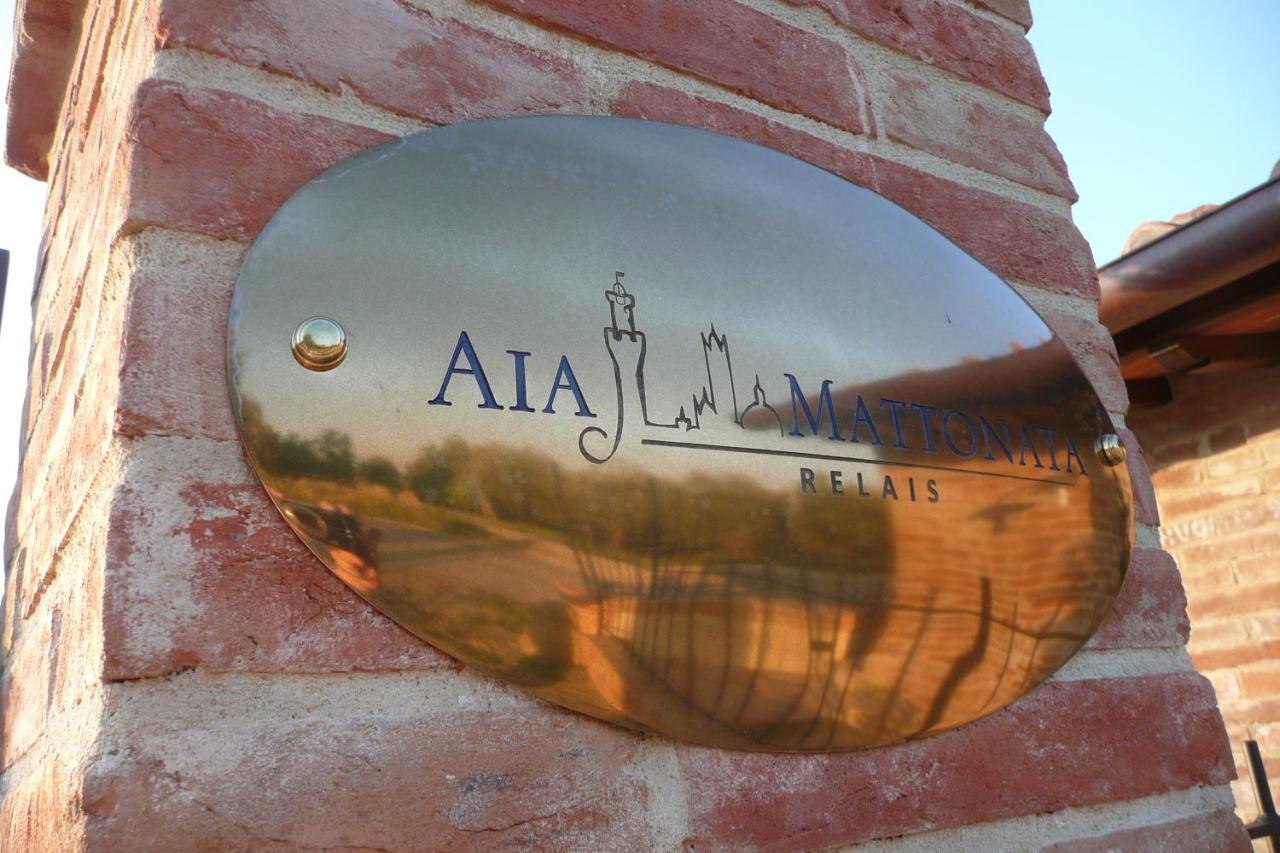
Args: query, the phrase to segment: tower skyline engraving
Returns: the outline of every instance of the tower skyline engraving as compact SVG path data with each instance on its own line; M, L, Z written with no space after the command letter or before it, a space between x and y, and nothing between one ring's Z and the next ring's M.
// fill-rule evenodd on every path
M651 411L646 382L647 335L636 324L636 296L623 285L624 271L615 271L614 283L603 292L610 311L610 325L601 329L613 369L617 415L612 437L604 428L593 426L583 429L579 436L579 448L584 458L601 465L617 452L630 411L632 418L638 417L643 427L688 432L704 429L709 415L745 430L743 419L749 411L771 414L777 424L780 436L784 435L781 417L768 402L757 373L755 377L752 403L740 411L728 336L718 331L713 322L707 331L699 332L705 380L670 420L660 419ZM604 455L593 454L586 446L587 436L597 434L611 443Z

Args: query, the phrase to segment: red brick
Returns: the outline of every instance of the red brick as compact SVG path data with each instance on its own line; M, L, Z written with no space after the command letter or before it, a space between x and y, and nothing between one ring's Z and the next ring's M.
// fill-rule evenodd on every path
M975 5L992 11L1021 25L1025 30L1031 28L1033 21L1029 0L974 0Z
M899 51L916 59L949 71L1033 106L1047 114L1049 110L1049 94L1030 44L1023 35L1011 31L955 5L937 0L787 0L796 6L815 5L823 9L839 24L868 39Z
M1246 448L1211 457L1205 462L1205 471L1210 478L1229 477L1241 472L1252 470L1263 467L1265 460L1261 451L1255 448Z
M249 240L256 235L284 201L320 172L362 150L391 139L387 134L322 118L286 113L235 94L185 87L178 84L152 81L139 88L131 137L135 143L129 217L132 229L155 226L200 232L223 239Z
M103 608L105 676L110 681L155 676L199 667L204 671L309 672L455 668L453 660L395 625L352 592L300 543L246 469L231 483L217 470L241 454L237 445L205 442L189 447L183 439L148 439L133 450L129 471L113 505Z
M878 99L877 122L882 132L892 139L956 162L984 170L1074 201L1078 198L1059 150L1044 128L1043 120L1034 120L1019 112L995 109L965 92L939 86L936 82L899 69L886 69L888 88Z
M1259 528L1280 529L1280 496L1268 495L1249 502L1238 502L1228 507L1216 508L1215 513L1215 532L1221 536L1227 536L1240 532Z
M1235 586L1235 573L1231 566L1218 564L1209 567L1197 566L1190 566L1182 572L1187 584L1195 589L1198 595L1207 590L1227 589Z
M1188 515L1202 513L1213 509L1236 498L1260 495L1262 491L1260 481L1255 475L1235 479L1211 481L1180 497L1167 497L1161 501L1161 507L1167 519L1172 519ZM1155 478L1157 487L1163 492L1167 485L1162 475L1157 474Z
M1229 810L1221 810L1154 825L1128 829L1093 838L1059 843L1044 848L1044 853L1112 853L1119 850L1128 853L1249 853L1253 848L1239 816Z
M626 3L603 3L596 0L484 0L491 4L544 24L548 24L724 86L780 109L800 113L854 133L863 132L862 111L866 95L858 83L855 62L837 43L792 26L732 0L701 0L696 4L667 2L663 0L632 0Z
M347 86L363 100L408 115L444 124L512 113L589 112L589 98L584 78L571 63L539 54L526 47L391 0L327 0L298 3L293 0L260 0L248 4L231 0L169 0L160 17L166 46L194 48L309 82L335 94Z
M1218 454L1242 445L1247 441L1247 432L1244 426L1240 424L1232 424L1209 434L1208 439L1210 454Z
M1180 549L1178 558L1187 565L1231 561L1241 556L1264 551L1280 552L1280 529L1261 528L1227 538L1218 537L1210 541Z
M1194 590L1189 598L1188 613L1193 622L1206 618L1232 616L1245 613L1280 608L1280 582L1262 585L1242 586L1215 593L1201 594Z
M1269 669L1265 670L1244 671L1239 674L1242 691L1247 698L1258 699L1272 697L1280 695L1280 670Z
M0 676L0 743L0 769L6 770L35 744L44 731L48 709L53 700L51 695L53 663L59 654L57 630L60 616L44 608L41 612L23 621L23 629L15 647L5 648L3 672Z
M1197 669L1203 672L1232 667L1238 667L1261 662L1280 660L1280 639L1261 640L1257 639L1250 639L1234 646L1226 648L1192 650L1191 655Z
M1212 431L1235 424L1244 423L1248 436L1259 436L1280 427L1280 372L1269 368L1247 369L1226 373L1218 372L1176 375L1170 378L1174 394L1174 402L1151 410L1151 419L1185 435Z
M1122 428L1117 430L1127 451L1127 463L1132 487L1135 519L1139 524L1159 525L1158 505L1150 472L1137 438L1130 430Z
M112 436L114 392L120 367L119 342L125 314L118 289L104 287L102 291L87 289L97 300L85 302L72 333L87 338L73 348L80 353L74 365L69 358L58 374L42 416L23 450L20 494L13 509L17 529L27 547L24 592L36 592L43 588L65 535L97 475ZM106 277L107 273L104 263L93 270ZM31 601L19 601L25 614Z
M1191 626L1191 642L1202 647L1208 647L1231 642L1238 642L1243 640L1248 636L1242 621L1231 618L1214 620L1204 619Z
M141 724L163 735L149 738L116 733L119 756L105 756L88 769L84 793L85 835L97 850L187 850L198 837L201 850L494 850L527 849L637 850L649 848L645 815L648 791L629 771L638 739L628 732L547 707L518 711L438 713L413 718L397 710L369 714L319 713L300 705L296 713L277 718L201 715L198 727L161 718Z
M1211 682L1218 698L1227 702L1232 702L1239 699L1241 695L1241 691L1238 672L1230 670L1205 673L1205 677ZM1234 721L1227 721L1228 728L1232 725ZM1238 739L1233 736L1233 742Z
M78 800L78 769L58 758L47 758L32 767L30 773L20 778L6 777L6 789L0 804L0 836L7 849L17 851L66 851L83 849L83 823L77 808L70 805Z
M1194 673L1098 681L1056 682L1043 685L1004 710L955 731L893 747L826 755L788 756L689 749L682 753L693 845L715 848L809 849L933 829L991 821L1018 815L1134 798L1206 784L1225 784L1235 773L1229 744L1208 682Z
M1244 725L1246 735L1251 727L1257 725L1271 725L1280 719L1280 696L1273 698L1245 703L1235 703L1230 712L1230 717L1234 723ZM1244 773L1247 777L1247 768ZM1239 742L1233 738L1233 742Z
M846 149L754 114L652 84L632 83L625 86L611 108L615 114L687 125L732 135L791 154L881 194L928 222L1001 276L1096 300L1098 292L1092 257L1077 229L1067 220L1034 207L924 173L882 158Z
M1066 345L1097 393L1104 408L1111 412L1124 413L1128 408L1128 396L1119 369L1119 363L1113 339L1107 329L1094 320L1071 314L1043 310L1040 315Z
M1135 551L1121 591L1110 611L1089 643L1091 647L1104 648L1181 646L1188 640L1189 624L1186 614L1186 600L1177 566L1171 556L1161 550L1140 548Z
M1196 459L1200 457L1200 443L1197 439L1170 446L1162 446L1152 451L1152 456L1155 466L1159 469L1175 463ZM1135 426L1139 434L1143 434L1142 428L1135 423L1130 426ZM1134 417L1140 423L1139 416Z
M1153 472L1153 477L1159 489L1164 490L1170 490L1183 489L1194 485L1202 479L1201 465L1195 461L1171 463L1167 460L1163 461L1157 460ZM1143 438L1143 431L1139 428L1139 436Z
M1165 546L1181 557L1185 555L1187 546L1206 541L1212 536L1212 520L1203 517L1189 518L1173 516L1164 520L1161 529L1162 540ZM1182 559L1183 572L1194 572L1202 570L1207 564L1200 560L1190 560Z
M1254 616L1249 622L1251 636L1280 636L1280 613L1265 613Z
M1280 574L1276 569L1280 561L1280 549L1272 549L1261 553L1250 553L1242 554L1235 563L1235 579L1242 585L1268 582L1276 579ZM1268 626L1269 630L1275 631L1275 626Z
M38 180L48 180L50 149L58 127L60 102L59 96L64 87L64 57L75 48L76 23L84 8L65 0L26 0L16 16L7 99L8 105L4 160L16 169Z
M227 395L226 364L226 324L235 278L235 265L223 271L202 269L198 264L158 263L151 259L152 265L139 269L132 278L129 316L116 417L116 430L128 435L151 434L237 438Z

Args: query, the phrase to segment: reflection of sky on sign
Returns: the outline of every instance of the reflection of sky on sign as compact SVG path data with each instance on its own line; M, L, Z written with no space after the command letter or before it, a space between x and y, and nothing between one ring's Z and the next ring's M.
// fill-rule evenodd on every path
M756 372L779 413L789 414L785 370L816 391L825 378L839 387L1004 355L1012 345L1032 347L1050 335L1012 290L928 226L878 196L780 154L695 131L620 120L530 120L438 130L364 154L299 193L260 240L242 275L253 286L252 312L240 318L243 338L277 342L275 353L257 347L241 365L242 388L272 388L260 401L267 419L279 432L315 435L317 400L343 401L324 423L351 432L359 455L386 454L405 462L422 447L453 433L476 442L502 436L565 458L576 457L577 434L587 424L612 428L614 383L601 329L610 322L604 292L620 269L636 302L636 327L649 336L645 367L652 415L670 420L700 389L706 372L699 334L714 326L729 338L739 399L749 403ZM468 331L500 402L514 401L511 349L528 351L529 405L542 409L561 355L568 356L597 419L573 417L572 394L561 392L557 414L475 411L480 398L470 376L455 377L448 407L430 407L462 330ZM286 345L297 321L316 314L334 316L348 331L352 348L345 365L329 374L311 374L294 364Z

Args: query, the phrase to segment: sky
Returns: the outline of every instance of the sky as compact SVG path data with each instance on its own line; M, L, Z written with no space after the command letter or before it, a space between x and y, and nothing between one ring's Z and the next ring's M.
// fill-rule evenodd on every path
M1029 35L1051 93L1052 113L1046 126L1061 150L1080 198L1072 213L1100 265L1117 258L1128 235L1141 222L1167 218L1205 203L1222 203L1265 181L1280 156L1280 0L1032 0L1034 23Z
M1280 0L1032 0L1035 21L1030 36L1052 95L1053 113L1047 125L1062 152L1081 198L1072 213L1100 265L1117 257L1128 234L1142 221L1163 219L1207 202L1222 203L1266 180L1280 151ZM0 337L0 506L12 492L27 371L34 266L41 234L45 186L0 165L0 248L10 249L11 259ZM0 69L9 68L14 0L0 0Z

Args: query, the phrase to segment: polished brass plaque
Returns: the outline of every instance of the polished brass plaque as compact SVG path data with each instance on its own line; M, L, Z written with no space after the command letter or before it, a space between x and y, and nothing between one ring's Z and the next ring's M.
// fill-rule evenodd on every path
M359 155L306 185L273 219L244 262L229 323L229 372L235 411L250 460L288 523L333 572L387 616L470 666L588 715L705 744L748 749L823 751L887 743L948 730L1007 705L1057 670L1095 630L1120 588L1132 542L1127 470L1108 415L1063 344L1012 289L933 229L886 199L791 157L727 137L674 126L609 118L548 117L477 122L427 131Z

